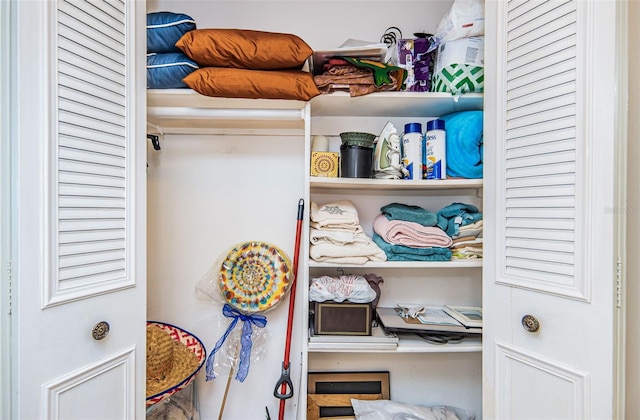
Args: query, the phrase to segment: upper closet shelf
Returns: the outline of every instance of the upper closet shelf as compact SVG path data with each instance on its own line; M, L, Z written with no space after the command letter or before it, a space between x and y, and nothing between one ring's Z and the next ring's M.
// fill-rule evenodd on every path
M147 89L147 120L149 124L148 131L157 134L253 134L304 135L305 122L309 117L309 107L307 102L292 100L246 99L211 97L202 95L190 89Z
M186 134L260 134L271 133L279 135L304 135L305 125L307 118L316 117L361 116L380 117L404 117L411 118L437 117L451 112L467 110L479 110L483 108L483 94L467 94L456 97L446 93L386 92L375 93L358 97L352 97L345 92L317 96L308 102L291 100L247 99L208 97L189 89L147 89L147 118L150 133L159 134L181 133Z

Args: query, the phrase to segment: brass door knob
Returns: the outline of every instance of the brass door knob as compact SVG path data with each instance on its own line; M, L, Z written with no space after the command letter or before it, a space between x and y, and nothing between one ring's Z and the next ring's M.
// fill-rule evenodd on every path
M92 332L92 337L96 340L101 340L105 338L109 333L110 327L108 323L104 321L100 321L102 322L99 322L93 327Z
M534 333L539 331L540 327L540 324L536 317L535 317L531 315L526 315L522 318L521 322L524 329L528 332Z

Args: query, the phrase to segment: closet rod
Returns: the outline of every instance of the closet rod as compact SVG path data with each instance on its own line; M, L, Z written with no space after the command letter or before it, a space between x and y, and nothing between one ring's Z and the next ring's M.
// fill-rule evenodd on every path
M214 109L200 108L178 107L147 107L147 115L151 117L177 118L188 119L243 119L266 120L303 120L305 117L304 109Z

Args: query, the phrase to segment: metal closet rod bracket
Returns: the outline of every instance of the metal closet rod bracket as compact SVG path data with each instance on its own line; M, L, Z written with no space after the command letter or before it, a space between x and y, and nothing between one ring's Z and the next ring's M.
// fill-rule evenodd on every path
M159 136L154 134L147 134L147 139L150 139L152 143L154 150L159 151L157 150L161 150L160 144L159 141Z

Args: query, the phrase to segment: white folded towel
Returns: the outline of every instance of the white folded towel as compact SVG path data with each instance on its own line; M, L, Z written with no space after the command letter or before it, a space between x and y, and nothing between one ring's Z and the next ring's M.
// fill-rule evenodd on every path
M353 229L360 228L358 213L353 203L349 200L340 200L336 202L320 205L312 201L311 206L310 221L312 226L319 229L333 228L348 229Z
M338 245L342 245L354 242L355 231L349 230L333 229L335 230L317 229L310 226L310 244L330 243Z
M369 261L386 261L387 257L383 250L364 233L356 234L354 243L342 245L337 245L325 242L323 243L310 245L310 258L318 262L323 262L359 264L363 264Z

